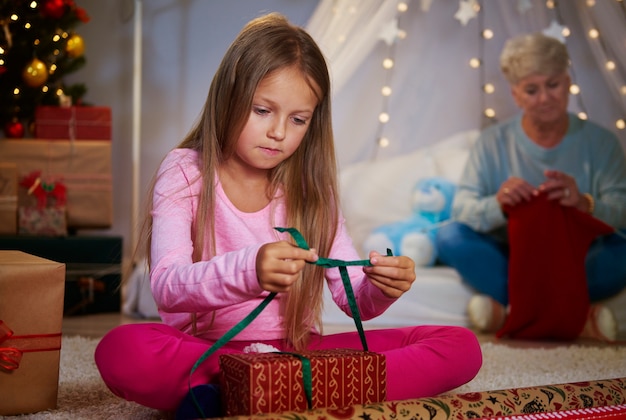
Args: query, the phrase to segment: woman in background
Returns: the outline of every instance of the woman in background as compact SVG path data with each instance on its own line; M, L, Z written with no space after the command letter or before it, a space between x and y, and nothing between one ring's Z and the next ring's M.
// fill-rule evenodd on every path
M500 58L501 69L510 84L512 95L522 114L484 130L472 149L453 204L453 223L439 229L437 239L439 256L442 262L455 268L466 282L479 293L469 301L468 314L473 327L485 332L495 332L504 325L509 301L508 284L509 245L507 235L507 216L504 209L525 203L541 193L563 206L572 207L590 214L616 229L626 229L626 164L623 151L615 135L590 121L581 120L567 110L571 80L568 72L569 58L566 46L556 39L537 33L513 38L506 43ZM590 302L597 302L617 294L626 286L626 239L618 232L597 239L591 244L584 262ZM615 340L617 331L616 321L611 311L604 306L592 305L583 334L605 340Z

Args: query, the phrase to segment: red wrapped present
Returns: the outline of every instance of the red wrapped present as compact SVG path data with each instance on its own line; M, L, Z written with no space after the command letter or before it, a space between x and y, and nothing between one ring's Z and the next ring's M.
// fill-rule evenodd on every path
M286 353L263 353L229 354L220 356L220 363L222 374L222 393L226 415L248 415L289 411L305 411L310 408L341 408L357 404L365 404L381 402L386 399L386 364L384 355L365 351L349 349L334 349L302 352L297 355ZM299 357L304 357L310 361L310 369L312 381L311 398L312 406L309 408L303 380L303 363Z
M83 106L62 107L54 106L37 106L35 114L35 134L37 138L46 139L94 140L111 140L111 109L107 107Z
M0 251L0 416L31 413L56 408L57 404L65 281L65 264L38 257L19 251Z

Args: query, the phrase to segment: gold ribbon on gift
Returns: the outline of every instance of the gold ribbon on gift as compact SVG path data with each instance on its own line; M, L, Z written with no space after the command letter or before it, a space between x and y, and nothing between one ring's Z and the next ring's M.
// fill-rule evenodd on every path
M6 323L0 320L0 371L12 371L18 369L23 353L29 352L52 351L57 351L61 349L61 333L24 335L16 336Z

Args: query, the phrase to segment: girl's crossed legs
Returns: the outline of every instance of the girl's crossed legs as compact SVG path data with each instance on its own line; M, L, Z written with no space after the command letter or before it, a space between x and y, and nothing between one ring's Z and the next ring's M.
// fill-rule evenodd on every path
M242 341L231 341L201 363L189 381L191 368L213 343L191 336L164 324L141 323L120 326L109 332L99 343L95 353L96 364L104 381L113 393L124 399L157 409L174 411L192 386L218 382L219 367L218 362L220 354L242 352L244 348L254 342ZM387 400L396 400L432 396L455 388L471 380L477 373L482 363L481 349L475 336L470 330L461 327L441 326L420 326L391 329L365 331L369 350L385 355L387 368ZM325 336L313 336L309 349L362 348L357 331ZM282 351L293 351L283 340L254 341L274 346Z

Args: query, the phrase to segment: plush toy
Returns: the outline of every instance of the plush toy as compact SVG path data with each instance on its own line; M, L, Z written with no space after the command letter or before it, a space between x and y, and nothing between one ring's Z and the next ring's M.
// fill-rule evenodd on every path
M413 189L411 199L413 214L407 219L384 225L374 229L364 243L364 255L368 255L372 249L382 253L388 248L392 250L394 255L404 255L412 258L418 266L433 266L437 257L435 242L436 227L450 218L452 203L456 189L456 185L447 179L439 177L430 177L419 180Z

